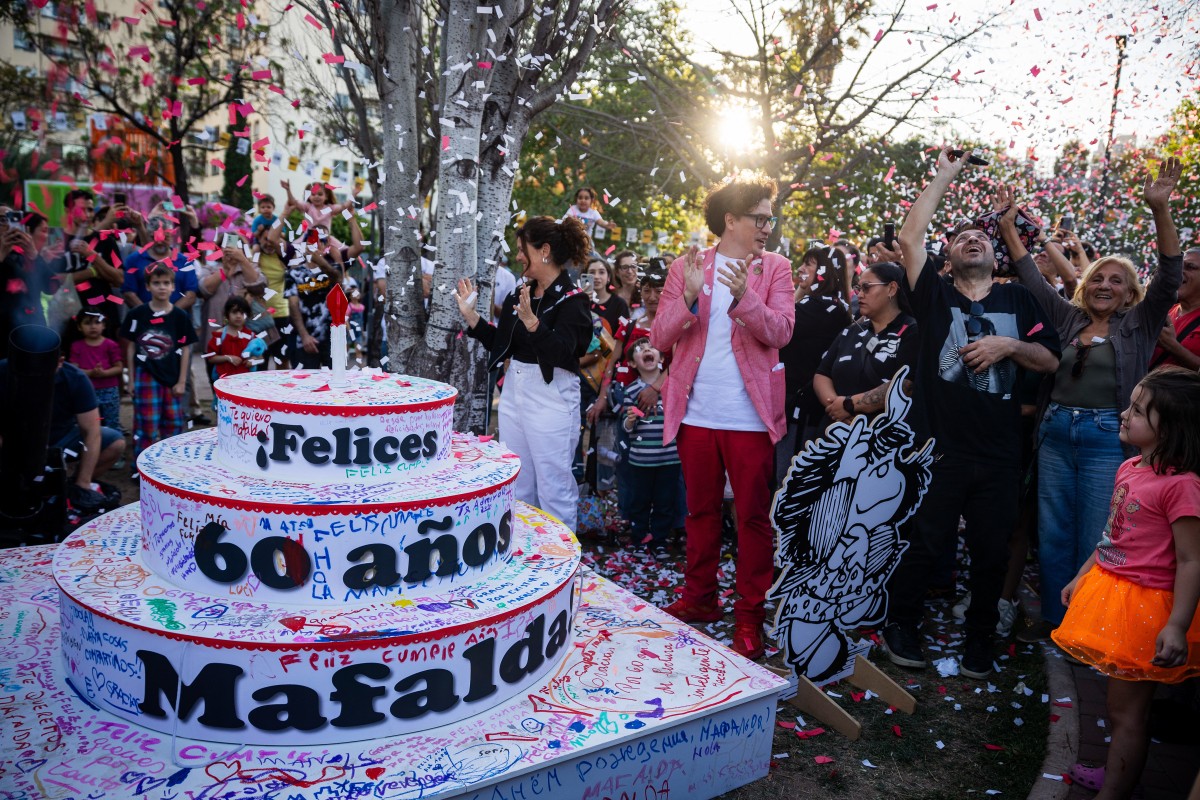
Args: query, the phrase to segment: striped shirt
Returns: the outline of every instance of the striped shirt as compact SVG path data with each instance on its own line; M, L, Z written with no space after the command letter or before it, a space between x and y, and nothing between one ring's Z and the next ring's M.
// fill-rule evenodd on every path
M630 465L641 467L654 467L671 465L680 463L677 448L674 442L667 444L663 444L664 416L661 397L653 411L636 420L632 431L628 435L628 449L627 453ZM631 406L636 406L638 398L647 385L639 376L631 383L624 387L622 400L616 407L616 413L623 426L626 413Z

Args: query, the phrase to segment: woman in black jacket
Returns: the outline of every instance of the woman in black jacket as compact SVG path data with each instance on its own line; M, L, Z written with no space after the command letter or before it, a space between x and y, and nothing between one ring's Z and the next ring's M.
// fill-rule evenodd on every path
M563 265L585 263L592 245L581 223L570 216L559 221L543 216L530 219L517 232L517 261L523 266L523 283L505 301L496 326L488 322L478 314L476 288L470 279L459 280L456 298L470 335L489 349L489 369L508 357L512 360L505 376L499 407L499 434L504 443L521 458L521 469L514 485L515 498L538 507L575 530L578 492L570 465L580 437L578 359L585 354L593 335L589 296L572 285Z

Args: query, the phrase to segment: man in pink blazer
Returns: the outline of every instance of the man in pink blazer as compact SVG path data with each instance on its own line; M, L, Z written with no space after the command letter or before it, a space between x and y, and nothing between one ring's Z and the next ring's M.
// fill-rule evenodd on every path
M740 177L714 187L705 201L705 223L720 239L716 248L700 252L695 247L671 265L650 338L660 352L675 348L669 375L663 389L666 443L676 438L688 497L685 593L665 610L684 622L712 622L722 618L716 579L721 544L721 509L727 473L733 490L738 528L734 650L752 659L763 656L764 601L773 577L774 536L769 517L774 471L774 444L785 434L785 381L777 350L791 338L795 313L790 265L786 257L763 251L777 218L771 214L778 187L763 176Z

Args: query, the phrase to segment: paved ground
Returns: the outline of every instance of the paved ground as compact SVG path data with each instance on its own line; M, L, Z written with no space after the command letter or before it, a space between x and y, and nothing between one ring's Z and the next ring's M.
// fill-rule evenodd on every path
M1177 687L1160 687L1152 716L1152 743L1141 783L1133 796L1142 800L1200 800L1200 679ZM1102 765L1106 760L1108 735L1106 697L1107 679L1092 669L1066 660L1056 648L1049 644L1046 648L1047 675L1054 700L1071 699L1058 708L1058 720L1051 722L1044 773L1059 776L1078 760ZM1096 793L1077 784L1058 783L1044 777L1032 787L1028 800L1091 800ZM1031 593L1025 593L1021 599L1026 608L1036 613L1038 599Z

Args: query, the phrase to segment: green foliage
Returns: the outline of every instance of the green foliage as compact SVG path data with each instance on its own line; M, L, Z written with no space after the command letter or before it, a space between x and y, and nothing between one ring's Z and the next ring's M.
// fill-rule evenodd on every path
M230 136L230 141L225 154L221 201L238 208L247 209L252 208L255 204L252 187L249 177L252 169L252 159L249 147L249 138L235 136L235 127L231 125L226 128ZM238 153L238 143L244 143L245 153Z
M622 53L622 36L598 46L589 73L581 78L571 98L555 105L537 117L524 146L513 194L515 216L564 215L579 188L590 187L596 192L600 214L623 230L615 241L611 233L596 242L599 252L627 249L624 230L638 229L638 241L632 248L644 253L650 249L641 243L641 230L653 230L656 249L659 233L669 234L665 248L677 250L692 231L703 229L703 222L698 210L704 194L700 183L685 173L681 179L680 162L666 142L644 133L655 125L655 97L641 74ZM677 4L664 2L648 9L628 9L619 23L625 37L639 38L648 49L664 41L684 42ZM687 66L662 48L653 65L682 85L693 81Z
M265 26L256 23L252 12L237 0L209 0L201 4L186 0L163 0L131 9L130 15L116 19L82 0L58 0L53 31L32 39L51 65L50 74L58 107L117 115L131 127L153 138L169 156L174 173L176 193L187 200L189 194L186 163L181 150L191 144L190 136L214 113L242 96L238 73L247 70L265 35ZM67 80L68 76L84 87L83 92ZM242 77L248 87L254 83L246 75Z

